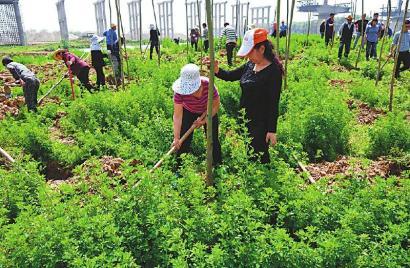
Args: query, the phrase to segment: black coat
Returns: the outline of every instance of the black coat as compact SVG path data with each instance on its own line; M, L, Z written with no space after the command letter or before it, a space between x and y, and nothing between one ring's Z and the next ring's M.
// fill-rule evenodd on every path
M344 23L342 27L342 30L340 40L342 42L351 42L353 34L354 28L354 26L352 22L349 29L348 23Z

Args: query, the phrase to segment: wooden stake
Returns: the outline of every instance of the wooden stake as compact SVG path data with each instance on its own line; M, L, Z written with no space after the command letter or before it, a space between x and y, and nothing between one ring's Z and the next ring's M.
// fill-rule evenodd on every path
M380 81L381 69L381 65L382 57L384 49L385 42L387 38L386 38L388 35L389 24L391 15L391 0L388 0L388 13L387 22L383 38L381 46L380 53L378 60L378 68L376 77L375 86L377 86L379 81Z
M292 0L292 3L290 13L290 19L288 27L287 42L286 52L285 65L285 73L284 88L287 89L288 85L287 83L288 75L287 73L288 69L289 54L291 37L291 31L293 19L294 10L295 4L295 0Z
M209 49L210 59L210 71L208 95L207 116L207 169L206 182L207 186L213 185L213 166L212 168L213 160L213 150L212 127L213 129L212 122L213 96L214 94L214 85L215 73L214 75L215 58L214 41L213 26L212 9L211 0L206 0L206 5L207 17L209 33L209 41L210 45Z
M280 24L280 0L277 0L276 15L276 25L277 23L276 30L276 47L277 55L279 58L280 54L279 52L280 40L280 32L279 28Z
M363 32L365 31L363 15L364 13L364 0L362 0L362 24L361 31L360 42L359 46L360 45L357 56L355 64L355 68L357 68L361 53L363 44L364 42L365 33Z
M14 163L15 161L15 159L8 154L5 150L0 147L0 154L3 155L4 158L7 158L5 159L11 163Z
M125 90L124 79L123 56L121 50L122 45L121 34L121 21L119 7L119 0L115 0L116 11L117 15L117 23L118 37L119 53L120 57L120 61L119 65L121 69L121 79L122 89Z
M403 22L400 36L399 37L398 43L396 47L396 51L394 65L391 77L390 88L389 105L389 109L390 113L392 111L393 101L393 96L395 77L395 71L397 67L398 62L398 58L400 51L401 43L403 36L406 31L405 27L405 23L407 15L408 10L409 0L406 0L405 10L404 11L403 18Z

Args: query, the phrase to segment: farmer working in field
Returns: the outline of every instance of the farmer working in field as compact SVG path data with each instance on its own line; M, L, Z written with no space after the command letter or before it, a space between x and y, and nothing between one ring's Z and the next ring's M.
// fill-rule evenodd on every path
M9 57L4 57L2 60L2 64L9 70L15 80L16 80L14 84L6 84L6 86L18 85L22 85L25 101L29 111L37 112L37 95L40 84L40 82L33 72L30 71L27 67L22 64L15 62Z
M402 30L395 33L391 49L390 56L394 55L393 54L397 49L399 40L402 33L403 31L403 35L401 41L400 50L398 56L398 61L396 66L395 73L396 78L400 77L400 72L402 72L410 69L410 19L407 19L404 24ZM403 64L403 67L401 67L401 64Z
M177 147L178 151L178 160L181 153L186 153L190 151L191 143L193 138L192 134L181 144L180 139L190 128L194 123L198 128L202 126L206 129L206 119L200 120L201 116L206 113L207 109L208 91L209 82L208 78L200 76L199 66L192 64L186 64L181 71L180 78L174 82L173 86L174 96L174 113L173 117L174 127L174 140L172 145ZM217 115L220 105L220 100L217 89L215 87L213 95L213 107L212 111L213 119L212 123L213 139L213 164L217 165L222 162L221 147L219 140L219 120Z
M54 52L53 57L56 60L63 60L65 64L71 73L77 77L81 83L82 87L86 88L91 94L94 87L90 84L89 77L89 72L90 68L88 64L75 55L69 52L65 49L58 49L58 50Z
M101 51L101 47L100 43L105 39L102 37L98 37L97 35L93 35L90 41L91 41L90 50L91 48L91 55L92 65L96 71L97 77L97 79L96 84L99 91L100 87L105 85L105 77L103 69L104 65L105 67L104 57L107 57L107 54L105 54Z
M268 39L268 32L264 29L258 28L246 32L243 41L242 45L237 55L248 59L248 62L236 69L231 71L227 71L219 68L219 64L216 60L214 72L216 76L221 79L227 81L240 81L242 92L240 100L240 108L245 110L245 118L250 121L246 123L250 137L252 138L251 145L256 154L261 154L261 162L266 163L270 162L268 149L269 145L275 145L277 141L276 133L279 114L279 102L281 91L283 71L283 67L279 59L274 53L272 44ZM204 63L210 65L209 59L205 59Z
M155 49L158 56L160 55L159 46L159 39L160 33L158 29L152 24L150 26L150 60L152 60L153 50L155 46Z
M339 30L340 39L340 43L338 55L338 58L341 59L343 51L344 48L344 54L345 58L347 58L349 54L354 28L354 26L352 22L353 18L350 14L346 19L347 20L346 22L342 24L341 28Z
M330 17L326 20L325 27L325 43L327 47L329 43L331 41L333 45L334 29L334 18L335 14L334 13L330 13Z
M366 34L367 45L366 46L366 60L370 60L369 59L371 56L373 59L377 59L377 46L380 29L378 25L378 23L377 19L373 19L367 27L365 32Z
M220 44L218 45L221 45L222 40L225 36L226 40L226 49L228 65L231 66L232 66L232 64L233 52L237 44L237 35L234 28L231 26L230 26L228 22L224 23L224 28L222 31L220 38Z

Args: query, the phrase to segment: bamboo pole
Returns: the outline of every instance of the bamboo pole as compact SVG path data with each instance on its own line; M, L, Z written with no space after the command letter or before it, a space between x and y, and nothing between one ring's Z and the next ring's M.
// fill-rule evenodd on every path
M202 65L203 65L202 61L203 55L203 47L202 30L201 20L200 5L199 0L196 1L197 5L198 20L199 26L198 25L199 30L199 47L201 56L200 57L200 70L202 70Z
M402 39L405 32L406 31L405 24L406 19L408 10L409 0L406 0L406 3L403 16L403 22L401 31L396 49L396 51L394 65L391 78L390 87L389 106L389 110L391 113L393 106L393 99L394 87L395 75L395 71L397 67L398 62L398 58L400 50L401 44Z
M121 70L121 79L122 89L125 90L124 79L124 75L123 60L123 56L121 50L122 45L121 34L121 29L120 24L121 26L121 20L119 14L119 0L115 0L115 4L117 16L117 23L118 37L118 41L119 53L120 61L119 65Z
M365 35L364 30L365 30L364 25L364 20L363 16L364 12L364 0L362 0L362 23L360 41L360 45L357 56L355 64L355 68L357 68L361 53L362 49L362 45L364 42Z
M210 70L209 85L208 94L207 117L207 169L206 182L207 186L213 185L213 169L212 165L213 163L213 150L212 127L213 129L212 122L213 96L214 94L214 83L215 75L214 70L215 62L214 39L213 30L213 26L212 9L211 0L205 0L206 4L207 18L209 30L209 41L210 45L209 49L210 61Z
M309 42L309 38L311 27L311 16L312 16L311 12L308 12L308 21L307 36L305 46L308 46Z
M185 0L186 14L186 44L187 58L187 62L189 59L189 35L188 18L188 7L187 0Z
M278 57L279 57L280 53L279 54L280 38L280 33L279 29L280 23L280 0L277 0L276 17L276 22L277 26L276 27L276 49Z
M142 9L141 7L142 3L140 0L139 5L139 40L140 52L143 53L142 46L142 15L141 11L142 13Z
M127 76L128 82L130 82L129 65L128 59L128 55L126 46L126 42L125 33L123 25L122 15L120 5L118 10L119 11L118 15L120 19L120 24L121 30L123 34L124 41L123 44L125 55L125 59L127 71ZM120 0L118 0L119 4L120 4Z
M381 65L382 58L385 42L387 38L386 38L388 35L388 30L390 21L391 13L391 0L388 0L388 13L386 27L383 38L380 50L380 54L378 60L378 68L376 77L375 86L377 86L379 81L380 81Z
M4 158L11 163L14 163L15 161L15 159L8 154L5 150L0 147L0 153Z
M112 20L112 11L111 4L111 0L108 0L109 10L110 22L110 26L111 28Z
M292 3L290 13L290 19L288 27L287 42L286 52L285 65L285 76L284 87L286 90L288 86L287 82L288 76L288 67L289 55L291 36L291 30L292 26L294 9L295 5L295 0L292 0Z

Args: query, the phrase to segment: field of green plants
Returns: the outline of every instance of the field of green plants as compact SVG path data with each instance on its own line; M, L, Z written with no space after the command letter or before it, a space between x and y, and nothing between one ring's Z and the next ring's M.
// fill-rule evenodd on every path
M206 141L202 131L195 133L192 154L183 157L183 167L175 173L176 160L171 157L155 172L149 173L150 169L170 147L173 138L172 129L173 97L171 85L178 78L181 67L188 62L200 63L200 52L187 55L184 46L179 46L166 39L163 44L161 65L142 58L139 49L129 49L129 81L124 90L110 88L72 100L66 93L70 84L66 80L51 94L53 101L45 101L37 114L28 113L23 106L17 115L7 115L0 123L0 146L17 160L13 165L0 158L0 267L410 267L410 72L404 73L394 86L393 112L388 112L390 76L393 66L391 62L386 65L379 85L375 87L377 61L366 62L363 54L357 70L354 66L357 51L352 51L349 60L337 61L337 45L328 50L319 36L311 37L309 46L304 46L305 37L296 35L292 40L287 89L282 90L278 128L278 143L271 151L271 164L263 165L248 161L247 146L251 140L244 134L245 126L239 124L242 113L239 109L240 88L238 83L215 80L221 96L221 122L220 133L224 163L215 170L215 186L206 187L204 178L206 173L205 156ZM24 64L46 65L53 62L49 55L24 55L23 52L48 49L42 47L4 48L4 53L16 53L15 60ZM65 69L54 63L52 67L44 68L37 73L42 82L39 98L64 74ZM13 96L22 95L22 88L13 88ZM307 172L301 170L297 162L305 164ZM78 56L83 51L73 49ZM312 176L316 183L308 182Z

